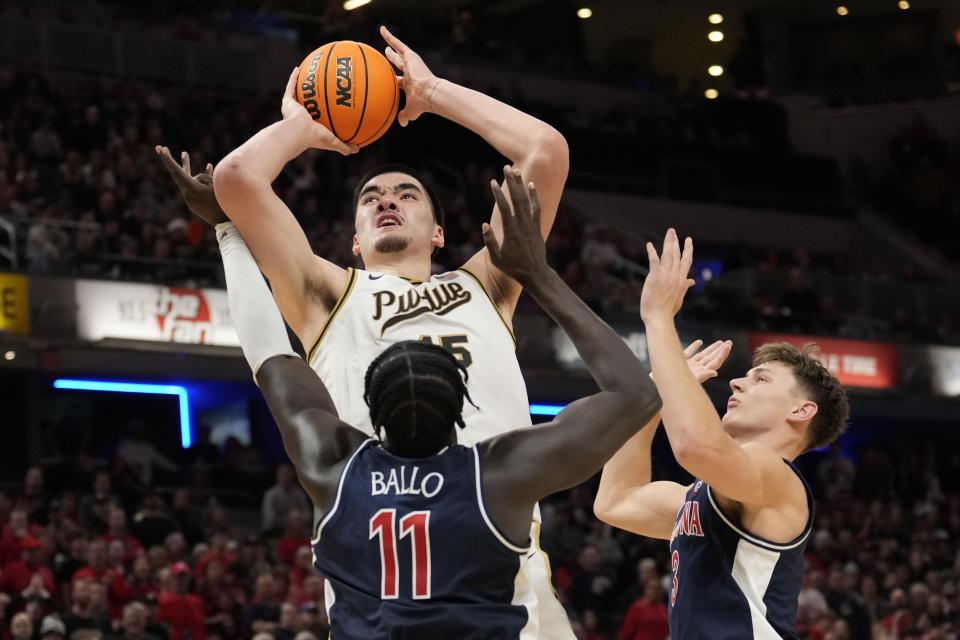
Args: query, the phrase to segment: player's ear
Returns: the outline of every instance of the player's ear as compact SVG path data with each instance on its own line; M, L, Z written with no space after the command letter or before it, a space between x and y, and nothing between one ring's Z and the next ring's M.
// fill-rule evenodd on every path
M787 420L794 425L802 425L803 423L807 423L814 418L818 411L818 406L812 401L806 400L794 407L791 412L790 416Z
M360 250L358 234L353 236L353 244L352 251L354 255L360 255Z
M431 240L432 246L439 248L443 247L445 243L443 228L440 226L435 224L434 232Z

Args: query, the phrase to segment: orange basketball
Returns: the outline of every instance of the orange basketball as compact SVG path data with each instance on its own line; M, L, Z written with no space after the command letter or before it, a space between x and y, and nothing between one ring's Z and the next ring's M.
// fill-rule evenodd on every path
M352 41L337 41L322 46L310 53L300 65L297 89L297 99L316 121L327 127L342 141L363 147L373 142L384 134L395 119L399 103L399 88L394 69L384 55L366 44Z

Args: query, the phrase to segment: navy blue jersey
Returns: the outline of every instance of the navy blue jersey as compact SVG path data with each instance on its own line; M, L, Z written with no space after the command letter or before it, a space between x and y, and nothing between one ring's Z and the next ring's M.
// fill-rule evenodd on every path
M481 639L524 639L536 636L535 596L519 569L532 550L509 543L488 518L483 502L480 461L476 448L454 445L429 458L402 458L385 451L376 440L367 440L354 454L342 472L334 505L319 525L313 544L315 566L327 579L327 604L332 640L432 638Z
M774 543L749 533L721 510L709 485L698 479L688 490L670 539L673 580L669 601L669 625L672 640L728 640L797 638L795 627L798 597L802 586L803 556L813 519L813 499L809 487L792 463L785 461L800 478L806 491L809 513L807 525L797 538L786 544Z

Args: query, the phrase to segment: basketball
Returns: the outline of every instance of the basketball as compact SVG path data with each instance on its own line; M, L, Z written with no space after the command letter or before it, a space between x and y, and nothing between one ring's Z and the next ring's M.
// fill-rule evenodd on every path
M300 65L297 88L297 99L316 121L327 127L342 141L363 147L380 138L388 129L396 117L399 103L399 88L394 69L384 55L366 44L352 41L336 41L322 46L310 53Z

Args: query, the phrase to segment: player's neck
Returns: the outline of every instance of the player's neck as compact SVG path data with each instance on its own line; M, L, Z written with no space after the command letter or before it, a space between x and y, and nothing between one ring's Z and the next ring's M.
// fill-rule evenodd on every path
M431 273L431 262L429 258L425 259L422 255L416 255L401 253L394 254L376 254L368 261L364 260L364 267L367 271L380 272L422 282L429 280Z
M775 452L782 458L792 461L802 453L802 449L789 425L784 427L762 431L749 432L736 437L738 444L743 445L749 443L759 443L769 448Z

